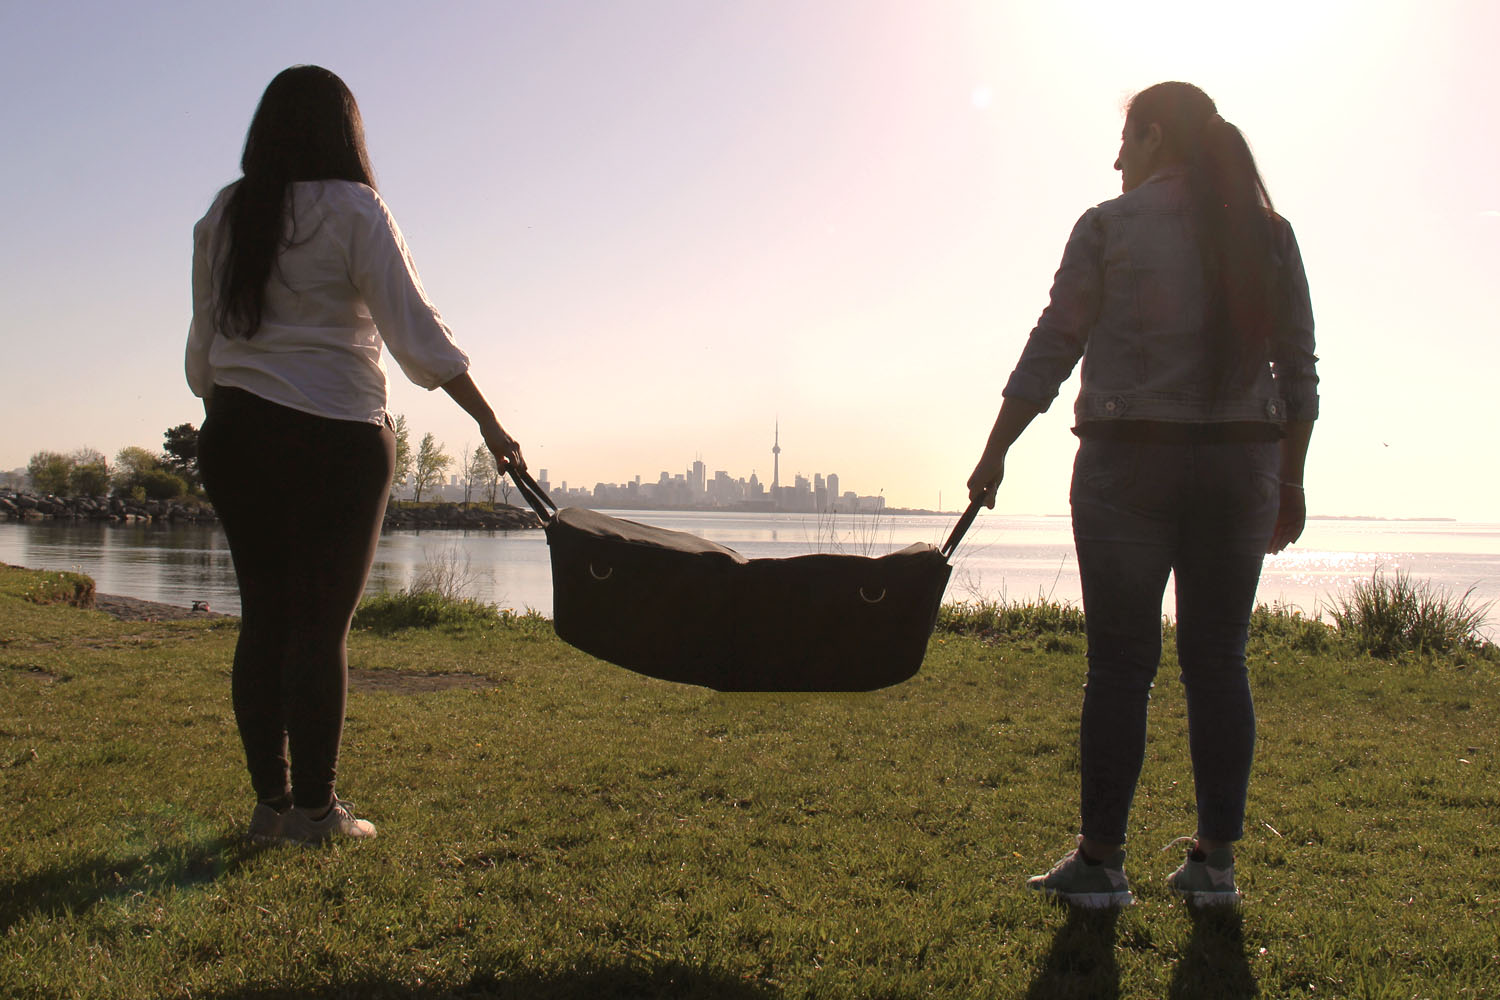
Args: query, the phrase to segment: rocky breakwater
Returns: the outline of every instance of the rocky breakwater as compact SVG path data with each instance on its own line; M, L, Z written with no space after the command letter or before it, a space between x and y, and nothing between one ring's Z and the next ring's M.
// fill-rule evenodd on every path
M11 520L65 520L127 522L174 522L211 523L217 520L212 507L204 501L194 498L174 500L137 500L132 498L37 495L11 490L0 490L0 518Z
M217 516L212 506L202 498L186 498L174 500L139 500L115 497L64 497L32 494L11 490L0 490L0 519L27 521L55 520L166 523L216 523ZM490 505L443 503L414 504L394 501L388 506L383 526L384 530L521 530L541 527L540 519L530 510L502 504ZM268 516L295 516L298 512L296 501L289 499L282 507L268 512Z
M531 510L502 504L465 507L459 504L449 503L414 505L393 503L387 507L384 529L421 530L444 529L479 530L522 530L542 527L539 518Z

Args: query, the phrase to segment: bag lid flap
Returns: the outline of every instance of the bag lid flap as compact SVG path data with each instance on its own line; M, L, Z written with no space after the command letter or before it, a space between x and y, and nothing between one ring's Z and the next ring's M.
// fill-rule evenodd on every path
M560 526L600 538L694 554L719 554L739 563L747 562L746 558L734 550L686 532L676 531L614 517L584 508L568 507L559 512L553 525L548 527L549 533Z

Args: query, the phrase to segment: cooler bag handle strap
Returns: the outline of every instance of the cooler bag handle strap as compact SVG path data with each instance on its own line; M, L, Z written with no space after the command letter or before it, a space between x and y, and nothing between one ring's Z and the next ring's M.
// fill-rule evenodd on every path
M513 466L507 471L523 498L543 522L547 522L556 516L558 509L556 505L531 475L523 469Z
M941 551L945 558L951 558L963 537L972 524L984 503L983 497L973 500L960 518L942 547Z

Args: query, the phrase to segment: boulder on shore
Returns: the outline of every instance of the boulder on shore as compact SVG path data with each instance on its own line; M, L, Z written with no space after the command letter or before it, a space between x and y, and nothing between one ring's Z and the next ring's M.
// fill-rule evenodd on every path
M162 501L153 500L137 501L130 498L38 495L12 490L0 490L0 519L46 519L128 522L170 522L213 523L217 517L211 505L204 499L193 497Z
M477 530L523 530L541 527L541 522L532 510L503 504L462 506L450 503L416 507L393 503L387 508L384 529L425 530L442 529Z

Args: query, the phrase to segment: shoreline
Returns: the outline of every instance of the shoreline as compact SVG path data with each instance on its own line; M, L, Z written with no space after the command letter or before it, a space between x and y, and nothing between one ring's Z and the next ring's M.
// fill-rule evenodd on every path
M118 497L97 497L41 495L10 489L0 489L0 520L21 524L76 522L135 525L206 524L218 524L218 515L206 498L189 497L166 500L137 500ZM390 501L385 512L381 531L406 530L527 530L541 527L541 520L529 509L503 504L440 502L415 506L409 501ZM301 511L296 501L290 498L271 512L271 516L297 516Z
M91 610L103 611L120 621L149 622L228 618L235 616L205 608L196 610L171 604L123 595L95 593Z

